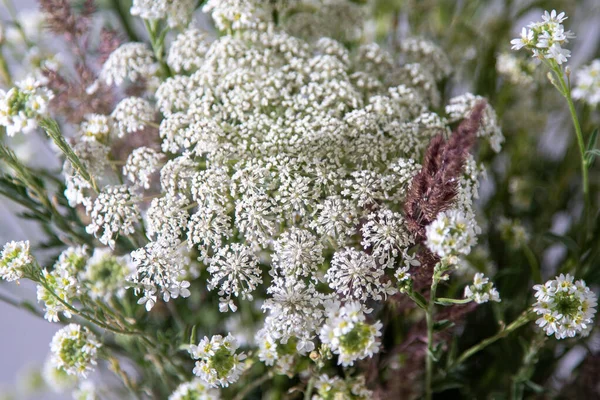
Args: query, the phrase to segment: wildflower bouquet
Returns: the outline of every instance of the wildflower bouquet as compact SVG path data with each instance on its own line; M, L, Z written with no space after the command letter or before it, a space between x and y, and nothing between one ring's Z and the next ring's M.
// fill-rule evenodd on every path
M573 259L566 259L565 267L543 280L535 254L527 244L530 233L515 219L494 220L493 212L478 202L481 179L487 166L500 162L505 138L493 102L471 92L448 95L454 63L435 42L415 36L378 44L366 21L386 25L378 3L342 0L255 1L251 0L133 0L131 6L116 1L97 9L92 0L74 6L65 0L39 0L45 25L68 45L70 57L54 54L14 15L12 32L28 52L36 53L38 62L16 56L1 59L6 91L0 92L0 124L3 128L1 194L22 206L22 218L37 220L46 238L43 242L9 241L0 256L0 276L6 281L32 280L37 286L37 305L0 297L37 313L58 326L43 374L50 387L62 391L76 386L75 398L239 399L250 398L352 399L433 397L459 390L465 396L498 390L492 386L478 389L472 368L482 368L511 381L512 396L545 389L532 376L537 356L551 353L555 344L544 340L590 336L598 298L582 279L597 261L598 226L590 174L596 154L595 135L584 133L572 99L598 104L598 64L579 70L578 87L571 92L565 45L575 36L564 28L565 13L547 12L512 42L514 49L528 49L549 71L551 82L567 100L579 146L583 235ZM490 247L500 254L490 227L497 223L503 241L525 249L530 266L521 294L494 284ZM63 169L37 169L17 156L19 146L37 140L49 145ZM514 365L496 370L492 355L498 340L517 335L526 330ZM523 87L537 82L525 62L505 53L497 70ZM107 385L90 377L95 369L113 371L120 383ZM483 338L477 333L482 314L493 332ZM17 80L6 59L29 72ZM1 47L8 54L14 40Z

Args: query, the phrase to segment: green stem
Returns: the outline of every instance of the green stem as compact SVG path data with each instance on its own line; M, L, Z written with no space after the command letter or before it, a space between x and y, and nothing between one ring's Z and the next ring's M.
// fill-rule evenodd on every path
M590 206L589 188L588 169L588 165L586 161L586 150L585 143L579 120L575 108L572 98L570 85L565 81L563 72L560 66L559 67L554 61L551 65L552 69L559 81L563 96L566 98L576 134L581 159L582 179L583 190L585 206L584 219L588 221Z
M3 82L9 87L13 85L13 81L8 66L0 47L0 76Z
M522 248L529 263L531 272L532 278L534 282L541 283L542 281L541 273L540 269L539 264L535 255L527 243L524 243Z
M122 1L118 0L111 0L112 8L116 11L118 16L125 31L130 41L136 42L140 41L132 26L129 18L129 14L124 11L122 7Z
M431 400L433 395L432 386L433 367L434 357L433 337L434 323L434 316L437 287L442 274L444 271L442 264L437 264L434 269L430 293L430 297L427 306L426 314L427 334L427 344L426 367L425 398Z
M304 395L304 400L310 400L312 395L312 392L314 387L315 381L314 377L311 377L308 382Z
M533 315L529 310L525 310L517 319L494 335L473 346L464 352L452 363L448 367L449 370L456 366L461 364L473 355L500 339L505 337L517 329L526 324L533 319Z
M150 38L151 46L154 52L156 58L159 63L162 70L164 76L168 78L172 76L171 70L166 63L164 59L164 40L166 36L167 31L165 30L160 34L158 34L159 25L157 20L147 21L145 20L144 22Z

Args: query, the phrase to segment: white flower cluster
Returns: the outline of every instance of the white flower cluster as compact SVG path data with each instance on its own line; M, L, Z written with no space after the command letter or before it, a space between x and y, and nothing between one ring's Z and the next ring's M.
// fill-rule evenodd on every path
M30 252L30 246L29 241L12 241L5 244L0 255L0 277L9 282L15 281L23 277L23 268L34 262L34 260Z
M97 362L97 353L101 346L95 335L88 328L75 324L69 324L57 332L54 336L50 344L52 355L51 361L55 367L63 370L70 375L75 375L85 378L94 369Z
M136 203L136 195L125 185L118 186L107 186L98 196L90 206L87 211L91 219L90 223L85 230L89 233L99 237L100 242L114 248L116 236L132 234L135 230L134 225L140 220L140 213Z
M321 375L315 386L318 393L312 397L312 400L346 399L359 400L369 400L374 398L374 393L367 389L364 376L360 376L353 378L342 379L338 376L330 377L326 375Z
M540 317L536 322L549 336L554 334L557 339L563 339L569 337L574 337L578 334L587 336L593 326L593 319L596 312L597 300L596 294L588 288L583 280L574 281L574 276L561 274L554 279L548 281L543 285L536 285L532 288L536 291L535 295L537 302L533 305L533 309Z
M381 330L383 326L381 322L377 321L373 324L366 323L365 313L372 310L366 310L359 302L352 302L341 305L339 302L335 301L328 304L327 309L327 319L321 330L319 335L321 342L329 346L334 354L338 354L338 364L344 366L351 366L357 360L372 356L379 351L380 343Z
M570 55L570 51L561 47L576 36L570 31L565 31L562 22L567 19L564 12L558 14L554 9L551 12L545 11L542 17L542 22L533 22L529 24L527 28L522 28L521 37L511 40L512 49L517 50L524 48L532 51L535 57L553 60L559 65L565 62Z
M174 392L169 396L168 400L220 400L220 395L218 391L209 387L204 384L202 380L198 379L194 379L194 380L180 384Z
M500 302L500 297L498 291L494 287L493 282L489 282L489 278L485 277L483 273L476 273L473 279L473 284L465 287L464 294L464 298L472 300L479 304L485 303L489 301Z
M477 237L477 227L473 220L466 215L462 211L454 210L449 210L438 214L437 218L431 224L426 227L426 243L429 249L435 254L442 258L455 257L459 255L466 255L470 253L472 246L476 245Z
M236 353L239 345L236 339L229 333L224 339L221 335L216 335L211 338L206 337L200 341L198 345L191 345L189 351L193 359L200 360L195 362L194 374L211 387L226 387L230 384L236 382L244 369L244 365L242 362L247 356L243 353Z
M600 102L600 59L595 59L589 64L578 69L575 73L575 86L572 93L573 98L581 100L592 107L596 107Z
M107 85L113 85L120 86L127 80L134 83L142 78L149 78L155 73L158 67L154 59L154 55L148 46L143 43L125 43L115 50L106 61L103 66L99 76L99 80Z
M501 234L501 238L505 241L511 246L515 248L519 248L526 245L530 239L530 235L520 221L511 219L505 217L501 217L498 223L498 228Z
M142 19L153 20L158 20L166 17L168 25L172 28L179 26L186 26L190 21L196 2L193 0L133 0L132 8L130 9L131 15L141 17Z
M509 53L502 53L497 56L496 69L498 74L512 84L522 88L532 87L535 83L533 75L535 68L535 64L536 60L524 60Z
M149 189L150 185L150 178L157 170L163 157L163 155L148 147L139 147L130 154L123 169L123 175L131 182L135 185L141 186L145 189Z
M6 127L6 132L8 136L13 136L19 132L28 133L37 128L39 120L47 116L50 101L54 96L52 92L46 88L43 80L30 76L25 79L16 83L16 87L11 88L6 92L0 89L0 125Z

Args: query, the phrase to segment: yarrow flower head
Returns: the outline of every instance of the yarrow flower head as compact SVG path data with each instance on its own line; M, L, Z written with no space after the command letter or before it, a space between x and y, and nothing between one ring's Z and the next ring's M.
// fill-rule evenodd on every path
M341 305L339 302L335 301L328 304L327 311L327 319L319 334L321 342L330 346L332 352L338 355L338 364L344 366L351 366L357 360L372 356L379 351L381 331L383 325L380 321L370 324L366 322L365 310L361 304L357 302L352 302Z
M576 36L570 31L565 31L562 22L567 19L564 12L557 14L556 10L552 10L551 12L545 11L540 22L533 22L529 24L527 28L522 28L521 37L511 40L512 49L517 50L525 48L533 52L533 56L535 57L553 60L559 65L567 61L570 56L570 51L561 47Z
M199 379L194 379L191 381L180 384L174 392L169 396L168 400L218 400L221 398L218 391L208 386Z
M153 53L147 45L143 43L125 43L112 52L104 64L100 73L99 80L103 82L107 85L113 85L120 86L126 80L135 82L142 78L147 78L151 76L156 72L157 68Z
M596 294L588 288L583 280L573 282L574 278L568 274L561 274L554 279L548 281L543 285L537 285L533 287L537 301L532 308L540 317L536 322L549 336L554 334L557 339L563 339L569 337L574 337L578 334L587 337L593 326L593 319L596 312L597 300Z
M127 177L130 182L145 189L149 189L150 185L150 179L153 173L156 172L160 164L163 155L148 147L139 147L130 154L123 169L123 175Z
M429 249L434 253L443 258L469 254L473 245L476 244L476 228L474 222L465 215L462 211L454 210L449 210L438 214L437 218L431 224L426 227L426 243Z
M575 73L575 86L572 93L574 99L578 99L586 103L592 107L597 107L600 102L600 59L595 59L589 64L578 69Z
M242 361L246 359L245 353L236 353L239 346L238 342L230 333L224 338L220 335L215 335L210 338L206 337L200 341L198 345L191 345L189 351L193 359L197 360L193 371L195 375L199 377L207 384L211 387L226 387L238 380L244 368Z
M111 115L116 124L119 139L127 134L144 129L147 123L154 121L154 108L147 100L137 97L128 97L121 101L115 108Z
M16 83L16 87L11 88L8 92L0 90L0 125L6 127L6 132L8 136L14 136L14 134L19 132L28 133L37 128L39 120L47 116L50 101L54 96L52 92L46 88L43 81L31 76L24 80Z
M20 241L18 242L12 241L5 244L0 255L0 277L9 282L17 280L23 277L23 268L34 262L33 256L30 253L29 246L29 241Z
M479 304L485 303L489 301L500 302L500 297L498 291L494 287L493 282L489 282L489 278L485 277L483 273L476 273L473 280L473 284L465 287L464 294L465 299L470 299L474 301Z
M55 366L62 369L70 375L75 375L85 378L95 368L98 349L102 346L95 336L88 328L75 324L70 324L57 332L53 338L50 345L52 353L52 361Z

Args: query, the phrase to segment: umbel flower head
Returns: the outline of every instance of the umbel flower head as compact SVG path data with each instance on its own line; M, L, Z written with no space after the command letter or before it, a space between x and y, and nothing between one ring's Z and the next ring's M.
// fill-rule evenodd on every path
M23 277L23 268L35 261L29 251L29 241L12 241L5 244L0 256L0 277L9 282L17 280Z
M563 339L569 337L575 337L578 333L586 337L591 330L597 304L597 296L588 288L583 280L573 282L574 278L569 274L561 274L554 279L548 281L543 285L536 285L532 288L536 291L535 295L537 302L533 305L533 309L540 317L536 322L549 336L554 334L557 339Z
M206 337L201 340L199 344L190 346L189 351L193 359L197 360L193 371L195 375L200 377L205 383L212 387L226 387L230 384L236 382L244 368L242 362L247 356L243 353L235 353L239 346L236 339L230 333L224 338L220 335L215 335L210 338Z
M94 370L96 364L97 352L101 345L94 334L88 328L75 324L70 324L57 332L54 336L50 345L52 353L52 361L55 366L62 369L70 375L76 375L83 378L87 377L88 373Z
M533 52L533 56L544 59L555 60L559 65L565 62L570 55L570 51L561 47L576 36L570 31L565 31L562 22L567 19L564 12L557 14L556 9L551 12L545 11L540 22L533 22L529 24L527 28L522 28L521 37L511 40L512 49L517 50L525 48Z
M379 351L382 324L379 320L373 324L366 323L365 310L361 304L357 302L350 302L342 306L339 302L334 301L327 305L328 317L320 332L320 338L323 343L329 345L333 353L338 354L338 364L345 366L351 366L357 360L372 356Z

